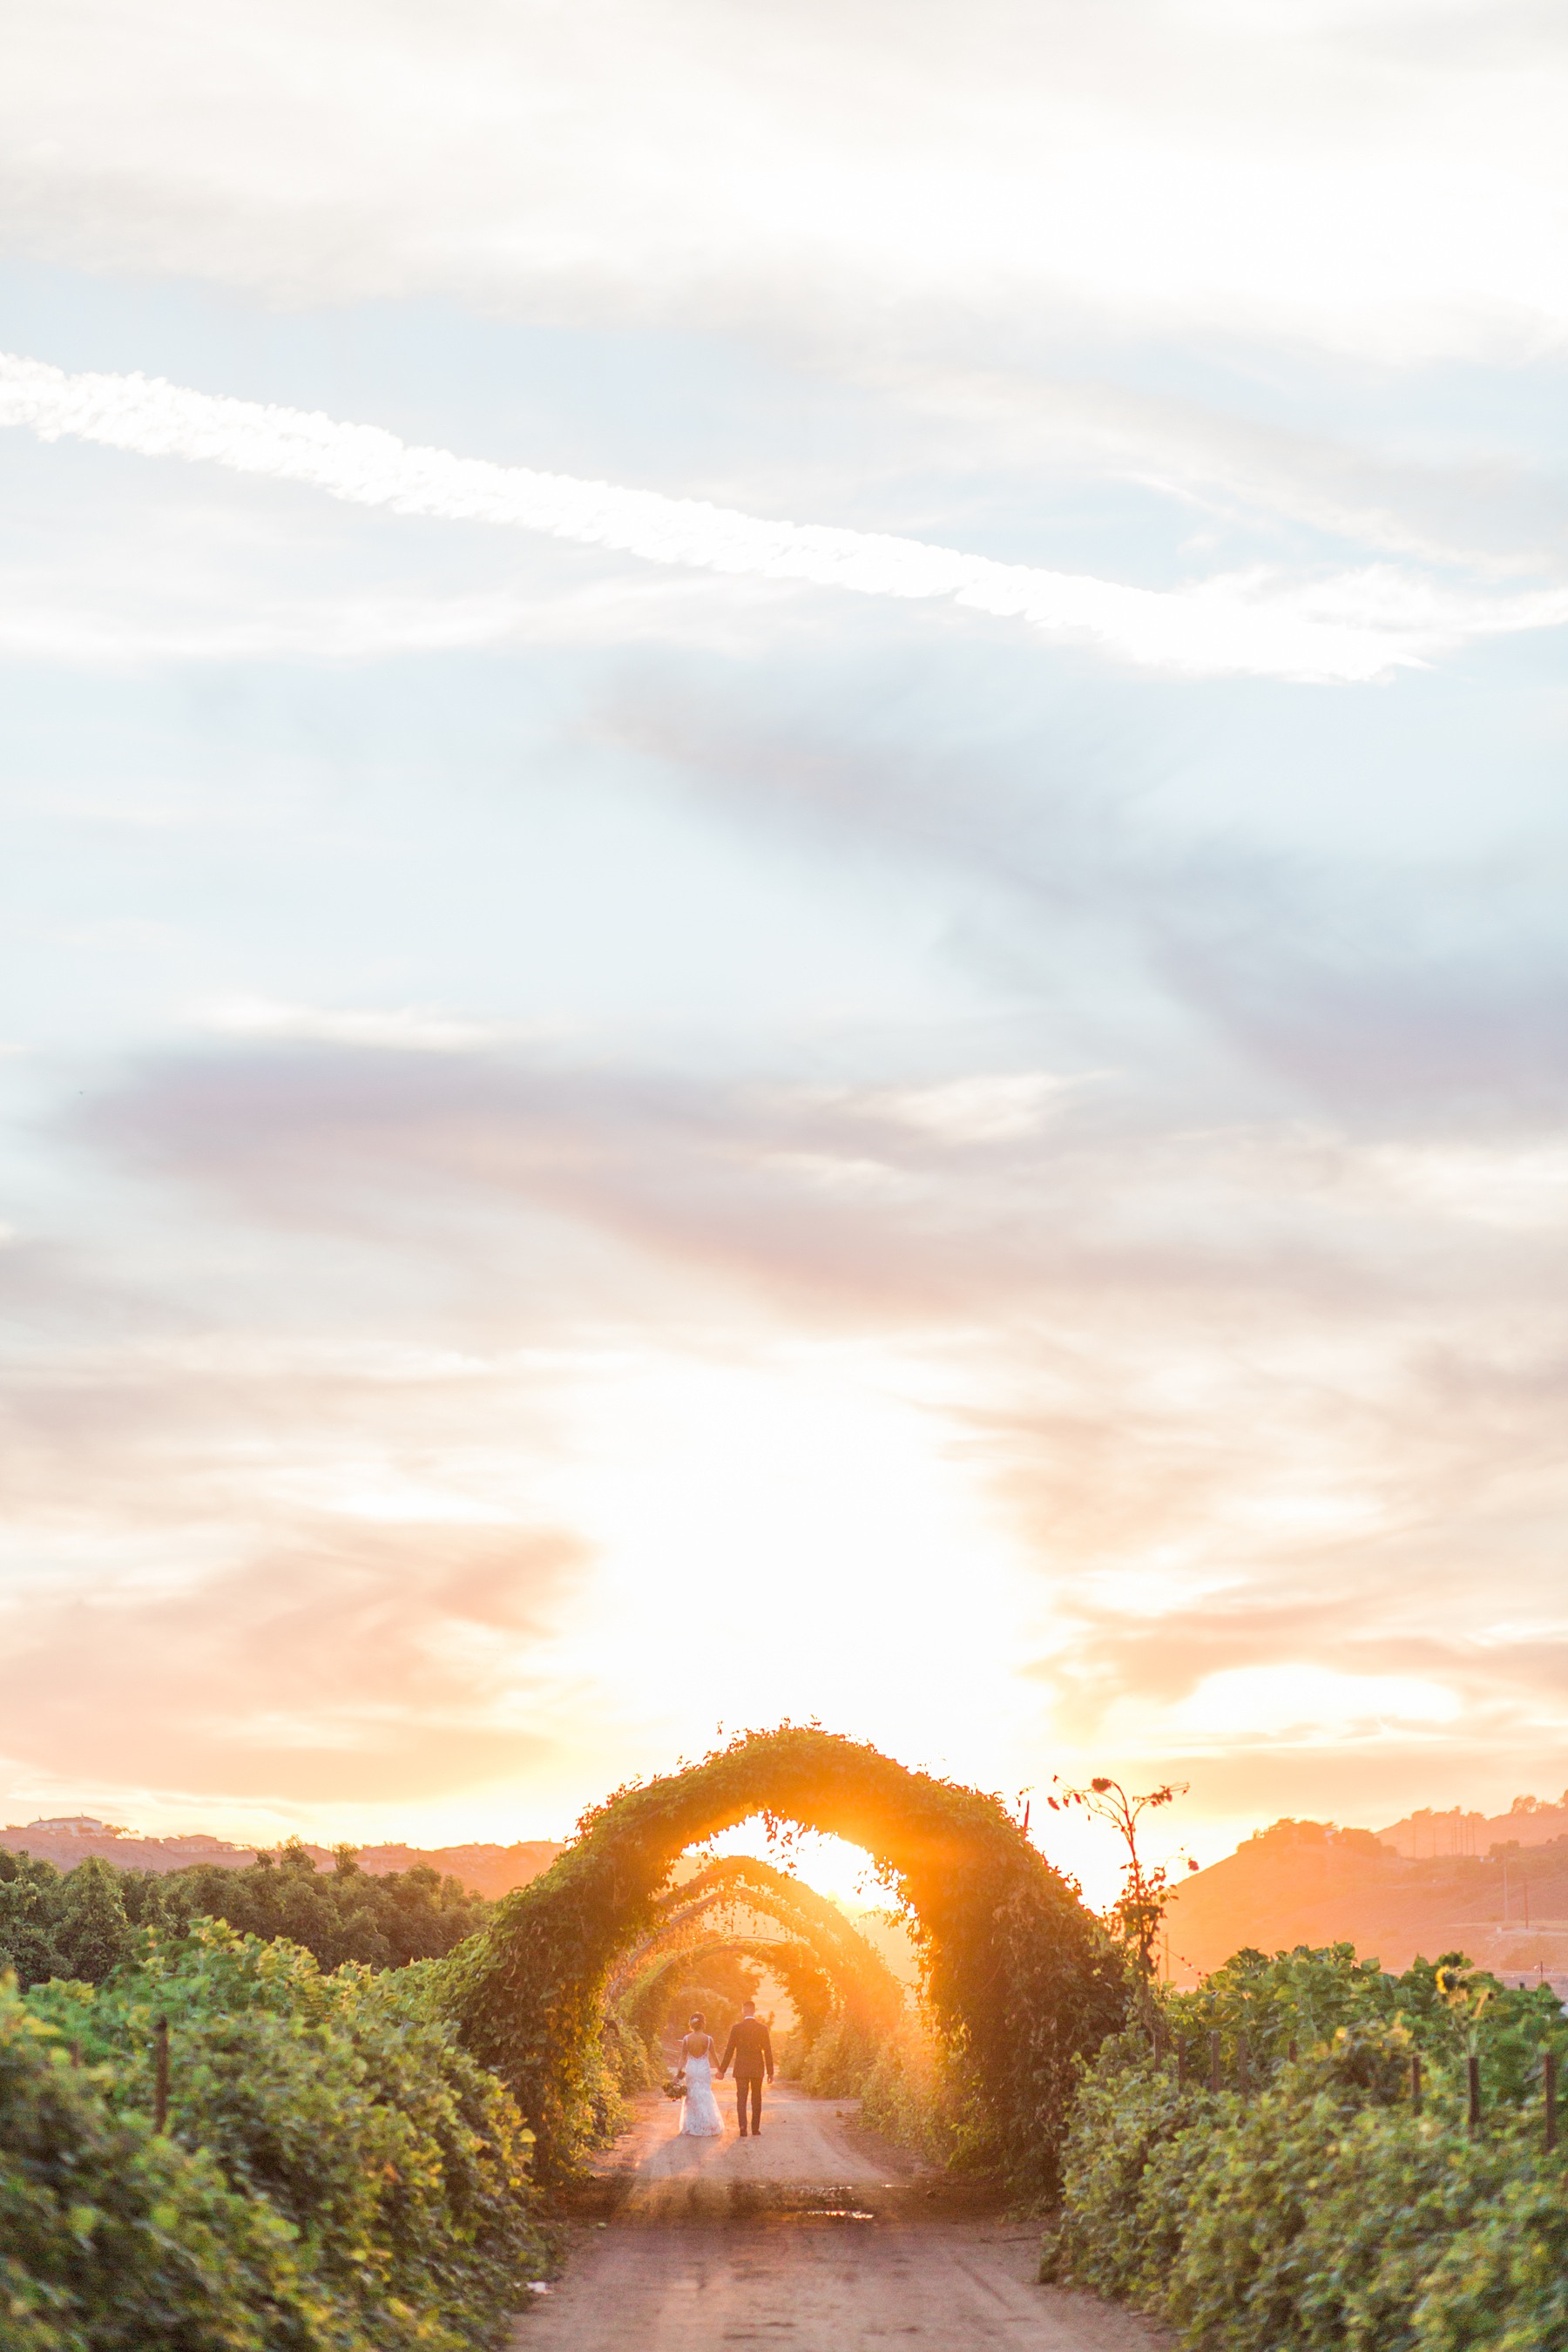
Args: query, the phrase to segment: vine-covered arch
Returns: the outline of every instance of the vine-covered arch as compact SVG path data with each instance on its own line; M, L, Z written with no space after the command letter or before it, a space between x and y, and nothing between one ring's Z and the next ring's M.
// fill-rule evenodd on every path
M654 1904L650 1931L623 1956L608 1981L611 1999L618 1999L647 1959L679 1938L701 1933L714 1914L746 1912L772 1919L791 1941L807 1949L830 1986L831 2005L843 2009L868 2032L889 2032L905 2009L902 1987L882 1957L832 1902L801 1881L756 1856L738 1856L714 1862L670 1889Z
M635 2031L646 2038L657 2026L658 2014L688 1971L700 1980L702 1961L718 1954L737 1954L773 1973L784 1984L808 2039L819 2032L834 2009L835 1984L810 1947L794 1939L774 1940L739 1935L724 1935L652 1951L628 1984L621 1999L621 2010Z
M608 1976L620 1954L649 1932L673 1865L684 1851L760 1812L860 1845L889 1880L913 1916L930 2012L973 2090L981 2153L1025 2181L1048 2182L1077 2059L1119 2022L1126 2002L1126 1972L1110 1941L1063 1877L1035 1851L997 1799L906 1769L870 1747L818 1729L788 1727L745 1735L694 1767L616 1793L582 1821L579 1836L545 1874L504 1899L489 1929L453 1959L452 1999L469 2045L510 2082L538 2136L538 2166L546 2178L572 2166L582 2142L584 2092Z

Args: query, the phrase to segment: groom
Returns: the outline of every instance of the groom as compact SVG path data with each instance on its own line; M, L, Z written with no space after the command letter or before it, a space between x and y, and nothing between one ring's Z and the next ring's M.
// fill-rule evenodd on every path
M755 2015L755 2000L745 2000L741 2019L731 2027L719 2072L721 2080L733 2060L736 2087L739 2131L742 2137L747 2135L747 2102L750 2095L752 2137L759 2136L763 2070L771 2084L775 2062L768 2026Z

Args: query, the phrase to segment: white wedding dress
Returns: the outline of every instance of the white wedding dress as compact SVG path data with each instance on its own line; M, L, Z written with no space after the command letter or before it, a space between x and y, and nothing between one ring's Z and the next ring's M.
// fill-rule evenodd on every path
M711 2059L706 2056L685 2058L683 2072L686 2086L686 2095L682 2106L679 2135L694 2137L722 2136L723 2126L713 2087Z

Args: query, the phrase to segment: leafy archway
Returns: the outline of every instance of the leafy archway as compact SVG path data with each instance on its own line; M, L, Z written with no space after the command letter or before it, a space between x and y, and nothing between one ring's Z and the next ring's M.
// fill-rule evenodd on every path
M640 1968L622 1997L621 2009L635 2031L646 2036L657 2024L658 2014L688 1972L700 1979L703 1960L718 1954L735 1954L770 1971L784 1984L808 2038L816 2036L834 2011L834 1983L810 1948L799 1941L727 1935L656 1950Z
M648 1958L678 1939L703 1933L715 1915L755 1914L773 1920L793 1942L808 1951L830 1987L830 2006L843 2009L868 2032L890 2031L905 2009L902 1988L880 1954L833 1903L807 1885L758 1857L740 1856L715 1862L674 1886L656 1902L650 1931L622 1958L608 1984L610 1998L618 1999Z
M870 1747L818 1729L786 1727L743 1736L695 1767L615 1794L584 1818L577 1839L545 1874L505 1899L489 1930L453 1958L451 1998L470 2047L510 2082L538 2136L538 2168L547 2179L572 2167L584 2140L584 2094L607 1977L620 1953L649 1932L674 1863L683 1852L757 1812L842 1838L865 1849L910 1908L921 1946L929 2010L971 2088L978 2126L976 2156L1002 2166L1021 2185L1049 2185L1077 2055L1092 2049L1123 2015L1127 1978L1119 1954L1066 1881L1033 1848L996 1799L907 1769Z
M840 2094L849 2092L897 2033L907 2013L904 1990L879 1953L835 1904L801 1881L755 1856L740 1856L713 1863L673 1886L655 1903L652 1928L622 1958L609 1977L605 1992L610 2008L646 2044L655 2015L684 1968L721 1948L760 1960L785 1982L800 2024L796 2059L826 2065L823 2082ZM784 1941L765 1943L757 1939L757 1921L784 1930ZM731 1932L717 1941L714 1930L722 1923ZM830 2044L822 2039L830 2023L835 2030Z

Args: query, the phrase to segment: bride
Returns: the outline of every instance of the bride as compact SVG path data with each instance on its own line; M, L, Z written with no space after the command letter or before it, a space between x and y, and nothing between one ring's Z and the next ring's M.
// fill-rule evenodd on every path
M713 2040L706 2030L704 2014L697 2011L689 2020L689 2030L681 2042L682 2073L686 2091L679 2134L694 2137L721 2136L724 2128L712 2085Z

